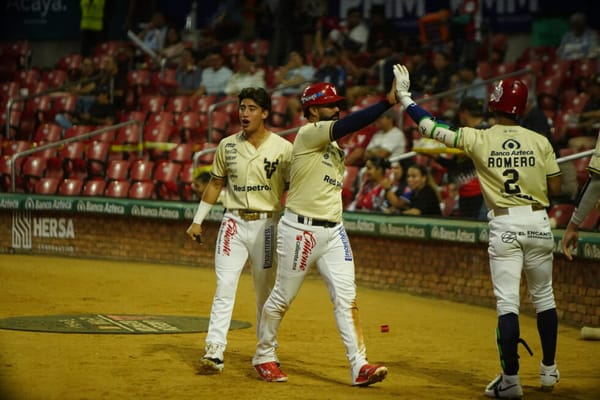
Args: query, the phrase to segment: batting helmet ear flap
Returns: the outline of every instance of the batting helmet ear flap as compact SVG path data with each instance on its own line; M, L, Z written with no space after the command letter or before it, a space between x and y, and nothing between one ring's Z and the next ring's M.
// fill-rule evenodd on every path
M494 88L494 89L490 96L488 104L489 110L493 112L502 112L515 115L520 116L524 113L526 107L528 95L528 89L526 85L523 81L509 78L498 81Z

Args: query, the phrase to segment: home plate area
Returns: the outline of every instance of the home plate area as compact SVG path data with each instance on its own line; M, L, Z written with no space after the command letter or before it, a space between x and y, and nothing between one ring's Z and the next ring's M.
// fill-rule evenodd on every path
M164 315L101 314L78 314L76 315L20 316L0 319L0 329L61 333L116 334L172 334L206 332L208 328L209 319L205 317ZM230 329L242 329L251 327L250 322L232 320Z

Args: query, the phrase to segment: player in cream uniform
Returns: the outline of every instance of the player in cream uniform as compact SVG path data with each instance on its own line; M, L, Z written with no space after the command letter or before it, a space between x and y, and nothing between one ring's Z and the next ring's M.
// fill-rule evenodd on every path
M225 211L218 235L215 251L216 292L214 296L205 347L206 353L201 362L204 369L210 372L220 372L223 368L223 354L227 344L226 336L230 326L239 277L249 257L256 297L257 332L260 324L260 313L273 285L276 267L275 254L276 226L281 209L281 197L289 180L289 164L291 159L292 145L289 141L267 130L265 123L270 111L271 103L269 94L263 88L244 88L239 95L239 115L243 131L220 140L211 169L211 180L205 190L196 215L186 234L196 241L202 233L201 224L225 186L223 201Z
M336 322L350 363L352 385L365 386L383 380L388 372L385 366L368 364L364 341L358 318L353 256L348 237L342 223L342 202L341 193L344 170L344 152L335 141L366 126L397 102L393 88L389 93L386 100L338 120L339 110L338 104L343 98L337 95L335 87L328 83L315 83L306 88L300 98L308 123L300 128L294 142L290 175L290 188L287 196L285 212L278 225L278 238L277 242L278 268L276 282L263 310L256 353L253 359L253 364L260 377L267 381L287 381L287 375L280 370L276 352L277 343L276 338L281 320L296 296L311 265L315 264L326 283L333 303Z
M576 247L579 238L578 231L578 226L583 222L585 218L590 212L595 205L600 211L600 131L599 133L594 152L587 168L589 172L589 177L585 185L580 192L576 201L577 206L572 215L561 241L562 249L566 257L572 261L571 249Z
M543 356L540 366L541 388L550 391L560 377L555 363L558 321L552 285L552 268L554 241L546 209L549 205L548 194L554 195L560 192L560 172L551 144L544 136L519 126L517 122L525 109L528 90L521 80L507 79L497 82L488 104L498 123L489 129L462 128L454 129L436 120L412 100L409 91L410 83L408 69L398 64L394 68L398 96L411 118L418 123L420 134L440 141L450 147L461 148L473 160L489 212L489 244L488 251L498 317L497 342L503 372L485 388L485 396L501 398L520 398L523 393L518 373L519 367L517 345L521 342L518 317L520 302L519 293L521 273L525 272L530 295L537 314L537 324L542 346Z

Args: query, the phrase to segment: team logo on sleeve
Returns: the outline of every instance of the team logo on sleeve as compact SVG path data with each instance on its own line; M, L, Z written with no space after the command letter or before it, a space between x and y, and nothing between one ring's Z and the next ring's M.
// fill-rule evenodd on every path
M266 173L267 178L270 179L276 170L279 163L279 160L274 161L270 161L265 158L264 159L264 169Z

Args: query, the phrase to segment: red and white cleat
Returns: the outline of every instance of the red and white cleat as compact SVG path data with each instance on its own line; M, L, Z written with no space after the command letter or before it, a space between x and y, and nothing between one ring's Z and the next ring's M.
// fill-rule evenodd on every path
M384 380L387 375L388 371L386 367L382 365L376 365L366 364L361 367L358 376L354 379L353 386L367 386Z
M282 372L276 362L268 362L260 364L254 366L257 372L262 379L268 382L287 382L288 378L286 374Z

